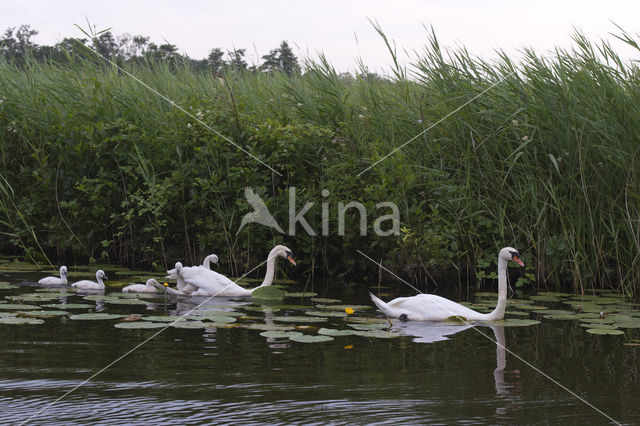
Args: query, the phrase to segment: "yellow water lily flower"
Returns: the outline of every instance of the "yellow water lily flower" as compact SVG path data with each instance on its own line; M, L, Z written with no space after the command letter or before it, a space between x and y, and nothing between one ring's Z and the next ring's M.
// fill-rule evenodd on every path
M349 307L347 307L346 309L345 307L345 312L349 315L353 314L355 312L353 308Z

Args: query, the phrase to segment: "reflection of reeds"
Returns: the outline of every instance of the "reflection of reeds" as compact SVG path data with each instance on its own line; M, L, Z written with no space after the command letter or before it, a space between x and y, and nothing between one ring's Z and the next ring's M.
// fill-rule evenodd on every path
M302 76L226 71L221 79L183 66L146 61L125 65L130 72L283 174L279 177L115 68L79 57L64 65L28 61L23 67L0 62L0 138L2 231L26 250L43 242L46 252L84 257L88 256L68 230L82 240L90 257L165 265L177 257L193 264L209 250L224 252L235 276L278 239L290 239L254 225L235 235L246 206L242 196L245 185L256 189L286 230L288 186L299 187L299 204L360 200L370 211L370 228L378 201L393 201L401 208L402 237L362 237L348 226L358 224L358 217L347 218L347 235L309 238L300 228L295 239L296 255L328 273L361 272L367 267L353 262L355 250L365 245L392 269L404 268L415 281L475 268L476 260L508 243L524 250L540 282L572 280L580 290L609 283L633 294L640 286L640 181L636 158L640 129L640 74L637 65L624 63L607 43L595 44L576 33L572 50L560 50L544 58L527 49L520 64L501 54L493 63L476 58L463 49L445 52L431 32L424 49L407 70L397 63L393 44L384 39L393 54L393 78L384 78L368 72L361 62L357 76L339 74L323 56L306 62ZM363 175L355 175L494 84L491 89ZM306 216L318 234L322 228L319 210ZM335 233L338 218L331 216L328 229ZM620 39L633 46L635 39L623 33ZM325 199L319 195L323 188L332 194ZM60 211L54 199L56 185Z

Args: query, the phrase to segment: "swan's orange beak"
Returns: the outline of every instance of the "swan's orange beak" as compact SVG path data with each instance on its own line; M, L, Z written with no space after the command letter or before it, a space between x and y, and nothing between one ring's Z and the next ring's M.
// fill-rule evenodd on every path
M288 255L287 258L290 262L292 264L295 266L296 264L295 259L294 261L293 255Z
M525 265L516 254L512 258L512 260L518 264L522 267L526 266Z

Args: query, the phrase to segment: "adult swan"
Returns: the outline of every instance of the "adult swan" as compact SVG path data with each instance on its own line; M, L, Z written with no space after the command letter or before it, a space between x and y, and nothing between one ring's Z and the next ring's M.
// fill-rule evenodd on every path
M246 296L250 295L258 288L268 286L272 284L275 273L275 264L278 257L286 258L291 264L296 265L292 251L285 246L281 245L276 245L270 252L267 258L267 269L265 277L261 285L253 289L246 289L240 286L225 276L216 272L199 267L186 267L178 268L177 272L179 277L183 279L186 283L194 285L199 289L191 295L204 296Z
M436 321L442 321L453 316L460 316L468 320L501 320L504 316L507 300L507 264L510 259L524 268L524 264L520 259L520 254L515 248L505 247L499 252L498 267L498 300L496 308L490 313L483 314L440 296L429 294L422 294L411 297L400 297L386 303L370 293L372 301L389 317L394 317L403 320Z

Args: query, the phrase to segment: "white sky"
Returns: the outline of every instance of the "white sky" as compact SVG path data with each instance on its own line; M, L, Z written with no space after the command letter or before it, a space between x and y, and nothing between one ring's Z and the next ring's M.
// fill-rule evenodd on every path
M83 37L74 24L87 28L86 19L98 30L109 28L117 35L125 33L148 36L158 44L168 41L193 58L205 58L212 47L219 47L226 51L235 48L247 48L248 62L252 63L279 45L282 40L288 40L299 57L315 57L322 51L339 71L356 70L356 59L361 58L371 71L388 73L391 60L382 40L366 18L378 21L389 39L395 42L402 61L409 62L405 50L413 57L427 42L425 26L433 26L442 46L450 47L464 46L473 54L490 59L498 47L515 56L522 47L532 47L542 54L555 46L569 47L574 28L580 29L592 40L609 39L623 59L640 59L640 52L627 47L609 34L619 32L612 21L631 34L640 34L640 1L543 0L538 2L511 0L480 1L468 0L450 1L422 0L342 0L239 0L233 1L177 0L115 0L107 1L79 0L13 0L1 6L0 31L27 23L40 32L34 41L39 44L53 44L65 37Z

